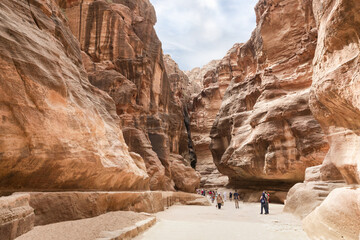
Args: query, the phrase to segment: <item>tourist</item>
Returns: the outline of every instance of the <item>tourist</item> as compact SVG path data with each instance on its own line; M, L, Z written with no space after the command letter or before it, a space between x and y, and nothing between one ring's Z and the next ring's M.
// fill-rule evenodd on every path
M225 197L227 197L226 192L225 190L223 194L223 197L225 202L227 198Z
M264 190L260 198L261 206L261 213L259 214L263 214L263 209L265 210L265 214L268 214L268 210L267 199L267 195L265 191Z
M232 197L233 195L231 191L229 194L229 198L231 202L232 201Z
M239 207L239 193L238 195L237 190L235 190L235 192L233 196L234 198L235 204L235 208L238 209Z
M268 215L269 213L269 201L270 197L268 192L265 192L266 201L265 205L266 204L265 208Z
M221 207L223 203L223 198L222 198L220 193L219 193L216 200L217 201L217 205L218 209L221 209Z

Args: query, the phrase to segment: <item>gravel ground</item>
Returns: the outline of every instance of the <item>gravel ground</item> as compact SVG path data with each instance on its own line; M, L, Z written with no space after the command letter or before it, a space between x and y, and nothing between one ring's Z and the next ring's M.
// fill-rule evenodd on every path
M111 212L92 218L80 220L62 222L43 226L37 226L31 231L15 239L18 240L89 240L96 239L102 231L113 231L122 229L133 225L137 222L149 218L149 216L144 215L144 214L126 211L119 211L115 212Z

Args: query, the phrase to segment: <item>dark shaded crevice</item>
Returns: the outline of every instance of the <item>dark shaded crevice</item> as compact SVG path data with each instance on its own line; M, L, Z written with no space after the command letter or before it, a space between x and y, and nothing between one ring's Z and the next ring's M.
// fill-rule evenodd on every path
M79 17L79 28L78 32L79 30L79 34L78 38L81 46L81 35L82 19L82 14L83 0L81 0L80 4Z
M191 138L190 120L187 107L184 107L183 109L184 123L186 128L188 139L188 148L189 152L190 164L193 169L196 169L197 159L196 153L195 152L194 145Z
M36 18L31 9L31 7L30 0L28 0L29 9L32 19L33 17L34 22L39 29L41 30L41 28L37 20L36 19Z

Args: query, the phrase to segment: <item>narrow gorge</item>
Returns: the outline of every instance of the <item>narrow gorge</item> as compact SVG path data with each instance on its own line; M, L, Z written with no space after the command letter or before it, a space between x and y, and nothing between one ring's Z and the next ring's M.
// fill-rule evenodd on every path
M263 189L269 191L274 202L285 204L284 210L302 219L302 227L310 239L358 239L360 235L360 137L360 85L359 68L360 2L353 0L259 0L255 7L256 27L246 43L235 43L222 59L212 60L205 66L183 72L173 58L164 52L154 27L157 21L155 9L149 0L1 0L0 6L0 239L14 239L30 231L36 226L94 217L114 211L127 211L157 213L175 204L194 205L211 205L206 198L194 193L199 189L230 191L238 190L243 201L256 202Z

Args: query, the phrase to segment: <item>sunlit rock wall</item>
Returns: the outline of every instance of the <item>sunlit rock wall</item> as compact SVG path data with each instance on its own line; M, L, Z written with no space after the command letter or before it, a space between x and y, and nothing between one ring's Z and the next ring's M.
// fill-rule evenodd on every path
M303 181L306 167L321 164L329 147L322 130L310 111L309 100L313 69L312 65L317 39L316 23L312 11L311 1L283 0L260 0L256 6L257 26L248 42L243 45L237 46L237 58L234 63L236 69L233 73L233 77L224 95L221 107L211 131L211 150L216 164L220 172L228 176L231 184L238 187L278 189L287 189L297 182Z
M113 190L149 190L149 180L142 157L130 153L124 140L113 100L106 93L91 85L83 65L79 44L68 27L66 17L54 0L44 0L2 0L0 4L0 93L0 188L8 191L19 190L90 189Z
M161 45L153 26L156 22L155 10L148 0L125 1L126 0L100 1L89 0L81 1L64 0L59 3L65 10L71 30L80 43L86 70L89 75L90 82L108 93L115 101L117 113L121 120L125 140L131 150L141 155L145 162L147 171L150 177L150 189L155 190L173 190L177 187L172 178L171 169L170 154L180 154L188 148L182 150L180 146L187 145L188 138L186 137L182 105L176 99L171 88L171 83L166 72Z

